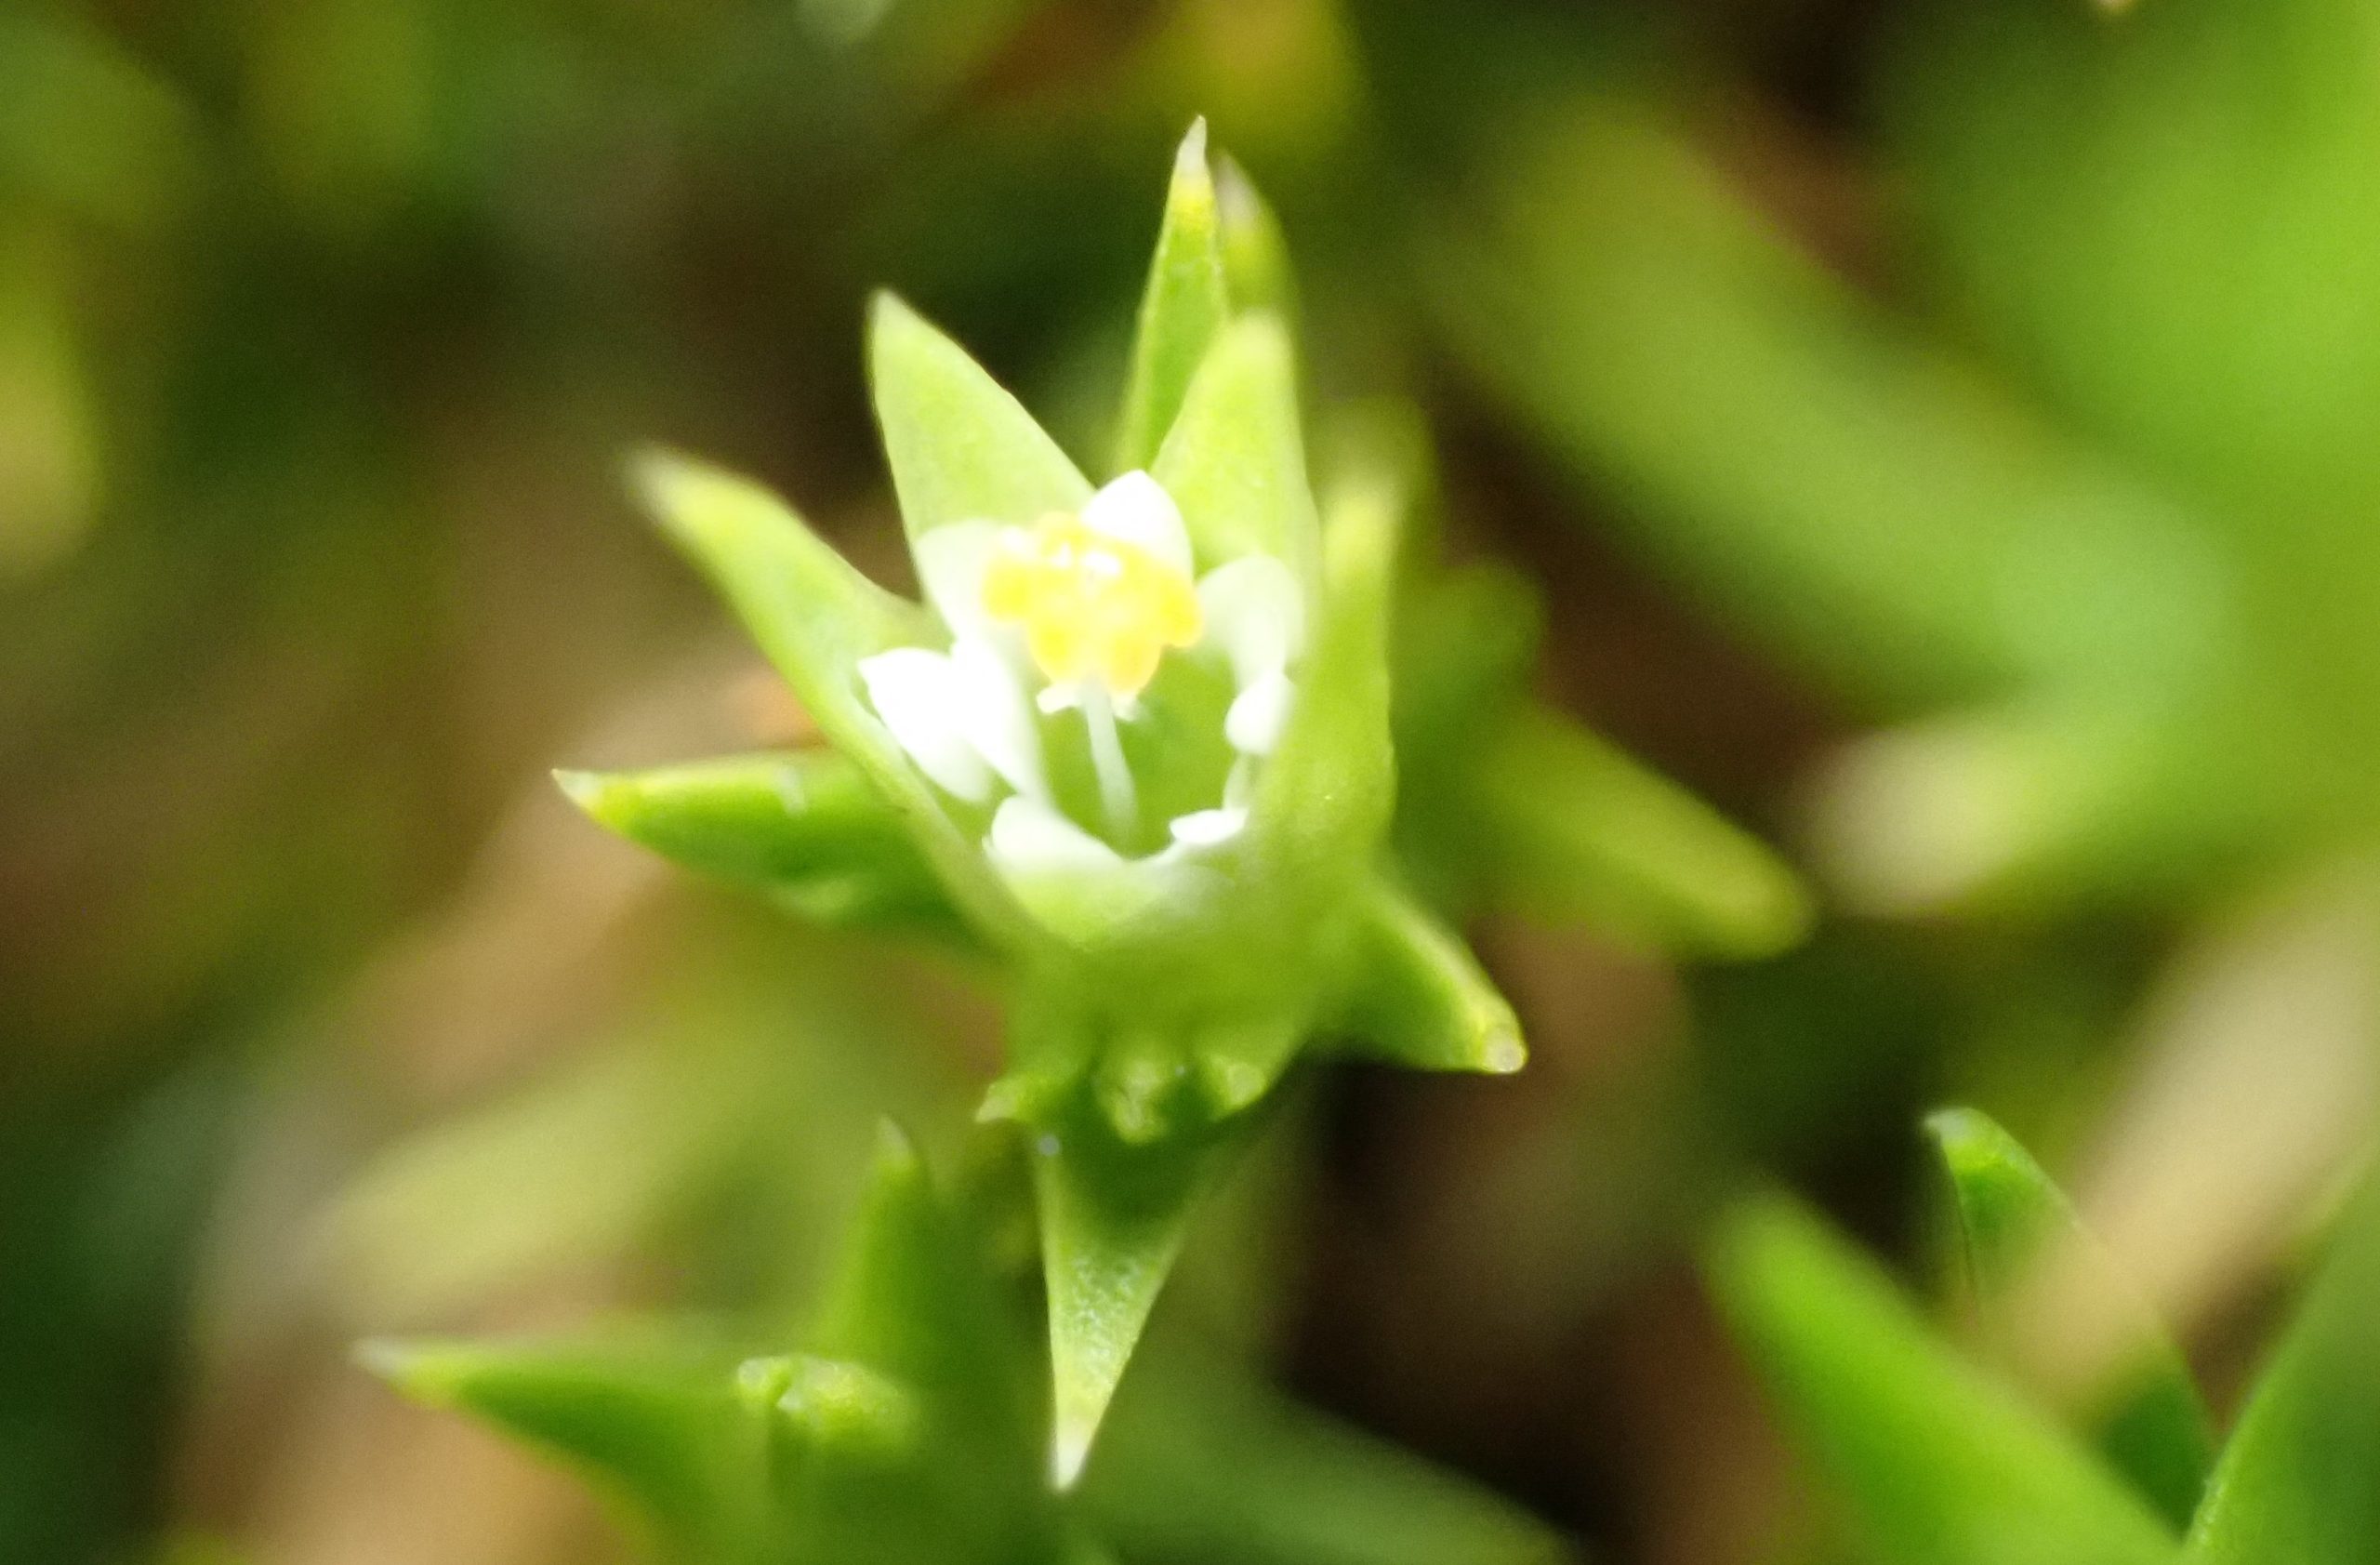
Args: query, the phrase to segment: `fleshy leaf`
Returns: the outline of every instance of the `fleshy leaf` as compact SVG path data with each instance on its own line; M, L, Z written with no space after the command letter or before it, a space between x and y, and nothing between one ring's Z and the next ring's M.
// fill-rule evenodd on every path
M808 918L832 926L950 923L955 919L939 886L895 814L851 760L824 748L726 757L628 773L558 772L555 778L571 800L601 825L693 870L763 890Z
M732 1558L751 1520L755 1500L747 1461L759 1429L751 1411L735 1393L729 1362L663 1341L595 1344L375 1343L360 1350L365 1364L415 1401L468 1413L562 1458L611 1495L649 1519L675 1545L706 1558Z
M1906 1565L2172 1565L2178 1545L2155 1516L2086 1450L1936 1338L1890 1280L1813 1215L1781 1198L1750 1200L1722 1222L1710 1253L1708 1272L1719 1304L1786 1424L1875 1557Z
M1349 1025L1357 1037L1352 1048L1414 1068L1508 1073L1520 1069L1527 1058L1516 1016L1461 938L1400 889L1375 876L1363 897L1356 973Z
M1319 528L1305 466L1292 348L1281 319L1268 312L1250 312L1233 321L1218 338L1189 386L1185 400L1151 471L1179 505L1201 571L1250 552L1266 553L1288 563L1305 583L1314 581Z
M1017 1330L967 1227L936 1197L914 1151L888 1127L811 1351L734 1361L658 1333L542 1346L398 1345L367 1348L367 1360L416 1399L468 1412L562 1456L654 1522L673 1554L705 1565L840 1565L852 1560L899 1560L919 1565L1000 1565L1067 1558L1069 1522L1051 1500Z
M932 1187L922 1160L904 1135L889 1123L880 1128L874 1172L810 1341L820 1353L862 1363L934 1390L946 1416L959 1418L983 1440L1025 1449L1026 1393L1017 1375L1008 1328L982 1257Z
M895 297L880 293L874 301L869 325L869 364L876 410L905 525L913 543L940 525L975 520L1026 525L1051 511L1078 512L1092 493L1091 484L1027 410L956 344Z
M921 1160L899 1130L881 1126L872 1174L808 1343L814 1351L747 1365L747 1382L772 1408L780 1444L793 1457L778 1472L778 1505L804 1539L801 1565L882 1558L962 1565L1048 1558L1058 1519L1050 1502L1022 1346L971 1227L935 1190Z
M1083 1483L1084 1503L1104 1532L1135 1558L1202 1560L1217 1565L1558 1565L1574 1552L1546 1526L1488 1492L1370 1435L1274 1395L1250 1375L1210 1353L1153 1343L1144 1369L1117 1402L1115 1417Z
M1114 465L1117 472L1148 468L1157 457L1192 381L1230 310L1218 224L1218 192L1207 162L1207 128L1202 119L1194 125L1178 150L1156 251L1143 299L1119 423Z
M2214 1445L2209 1416L2179 1349L2050 1177L2006 1131L1976 1109L1955 1108L1935 1114L1925 1122L1946 1171L1966 1293L1990 1346L2007 1369L2069 1412L2112 1464L2176 1526L2187 1526L2205 1482ZM2048 1383L2056 1379L2027 1346L2030 1320L2053 1297L2040 1291L2054 1266L2057 1282L2088 1288L2094 1311L2112 1311L2118 1341L2109 1370L2079 1388ZM2041 1323L2050 1331L2070 1330L2062 1320Z
M1766 847L1679 787L1561 716L1532 704L1514 713L1486 742L1490 747L1466 772L1491 859L1491 898L1514 909L1543 918L1578 921L1670 947L1734 957L1766 956L1792 946L1807 931L1810 901L1796 878Z
M2188 1558L2192 1565L2359 1565L2380 1557L2380 1185L2369 1185L2339 1228L2332 1253L2256 1385L2216 1467L2194 1529Z
M643 458L635 468L639 488L655 516L721 591L826 736L863 770L918 843L956 905L987 938L1029 939L1029 924L971 842L953 826L927 783L861 696L856 668L863 658L896 646L917 644L935 633L930 617L916 605L874 585L818 537L781 500L755 484L686 458L657 453Z
M1051 1470L1060 1488L1075 1482L1165 1280L1179 1252L1197 1205L1240 1138L1238 1115L1218 1136L1174 1136L1144 1147L1122 1143L1099 1115L1087 1106L1035 1140L1033 1159L1048 1295L1055 1417Z

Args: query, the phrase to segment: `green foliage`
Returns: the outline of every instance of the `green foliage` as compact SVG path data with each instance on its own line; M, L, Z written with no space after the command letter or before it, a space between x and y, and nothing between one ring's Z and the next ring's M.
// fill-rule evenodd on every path
M876 587L822 541L781 501L753 484L681 458L655 453L640 461L635 476L652 512L720 587L819 726L840 750L859 765L915 838L953 899L995 943L1018 939L1023 915L940 809L927 785L858 695L856 667L867 656L915 643L931 633L930 619L916 606Z
M892 295L876 298L868 320L868 365L876 413L904 524L913 543L948 524L985 518L1025 524L1051 511L1078 511L1091 497L1092 487L1028 412L957 345Z
M2074 1330L2074 1322L2043 1317L2076 1305L2109 1321L2108 1367L2096 1370L2080 1388L2043 1385L2044 1396L2074 1403L2074 1419L2114 1466L2176 1526L2186 1526L2200 1502L2214 1451L2210 1417L2180 1350L2098 1241L2084 1228L2063 1193L2013 1136L1978 1111L1962 1108L1939 1111L1925 1121L1947 1177L1966 1295L1990 1345L2014 1374L2028 1371L2029 1343Z
M2101 1446L2104 1466L2057 1427L2053 1389L2034 1381L2032 1406L1996 1373L1966 1361L1926 1328L1888 1280L1814 1215L1778 1197L1748 1200L1723 1221L1709 1250L1709 1276L1724 1312L1855 1537L1883 1565L1970 1561L2180 1561L2246 1565L2365 1560L2380 1539L2380 1202L2368 1184L2340 1220L2326 1262L2301 1301L2208 1476L2208 1418L2176 1349L2134 1295L2120 1292L2118 1373L2066 1416ZM2005 1333L2024 1326L2018 1313L2049 1262L2076 1267L2093 1295L2125 1288L2056 1187L2007 1133L1973 1110L1948 1110L1928 1121L1947 1169L1968 1302ZM2008 1359L2006 1335L1984 1344L1997 1369L2020 1379L2039 1367ZM2188 1532L2182 1545L2123 1487L2123 1479Z
M2171 1565L2179 1553L2175 1536L2080 1443L1937 1338L1891 1280L1810 1213L1778 1197L1740 1206L1722 1224L1712 1242L1708 1270L1720 1305L1788 1426L1858 1539L1889 1565Z
M1115 470L1146 469L1153 464L1213 339L1230 313L1217 190L1207 158L1204 121L1195 126L1179 149L1139 321L1118 426Z
M1083 1486L1083 1505L1128 1559L1167 1565L1560 1565L1575 1553L1544 1525L1427 1463L1315 1412L1289 1404L1213 1355L1162 1341L1152 1344L1146 1373L1123 1396Z
M515 1346L390 1344L367 1348L366 1360L416 1399L469 1412L556 1454L628 1504L670 1551L707 1565L821 1565L861 1558L912 1561L919 1565L1036 1565L1068 1558L1068 1526L1039 1478L1038 1435L1007 1307L966 1225L932 1189L917 1154L889 1129L880 1144L869 1189L811 1336L816 1351L755 1359L690 1349L684 1328L654 1333L651 1339Z
M604 827L696 872L761 890L811 922L830 927L920 926L960 935L954 914L909 834L853 763L838 750L812 749L731 757L628 773L558 772L556 780L575 803Z
M2337 1565L2372 1558L2380 1548L2380 1187L2368 1185L2340 1223L2330 1254L2252 1392L2215 1470L2190 1537L2191 1565Z
M1061 1494L1048 1482L1020 1312L976 1239L986 1214L935 1192L908 1142L888 1128L881 1134L871 1180L801 1352L737 1359L683 1322L555 1344L368 1344L364 1359L415 1399L468 1413L552 1454L612 1496L668 1555L702 1565L820 1565L860 1558L919 1565L1094 1565L1111 1537L1137 1561L1218 1560L1226 1565L1398 1565L1440 1558L1477 1565L1556 1565L1568 1552L1551 1532L1450 1475L1264 1394L1230 1364L1173 1347L1160 1354L1159 1373L1134 1393L1123 1439L1079 1497Z
M1344 1048L1425 1068L1511 1071L1524 1059L1517 1021L1453 932L1396 889L1383 856L1398 767L1391 660L1414 656L1395 631L1419 468L1409 438L1354 442L1315 498L1289 329L1271 308L1289 292L1270 214L1236 171L1218 193L1199 127L1182 145L1139 320L1117 438L1132 480L1177 509L1191 564L1208 584L1254 565L1281 574L1297 601L1262 609L1289 641L1295 694L1274 739L1215 744L1223 701L1248 698L1248 670L1188 658L1163 670L1113 762L1101 760L1088 705L1078 730L1050 707L985 739L985 694L954 697L945 721L1020 793L994 802L982 763L906 750L867 683L880 655L913 650L920 678L960 679L1004 645L958 582L1020 530L1094 505L1092 487L1020 404L951 341L893 298L879 298L869 325L869 367L886 453L932 612L887 596L841 562L783 505L744 482L669 458L646 464L643 488L664 523L721 587L852 769L823 760L730 761L625 779L564 778L575 798L604 824L698 868L761 884L796 908L838 922L929 918L945 905L1008 963L1013 989L1009 1065L982 1114L1017 1122L1035 1150L1057 1414L1055 1470L1064 1483L1078 1470L1199 1200L1247 1138L1251 1117L1300 1049L1324 1029L1346 1028ZM1520 696L1525 659L1499 665L1487 711L1513 713L1488 755L1460 762L1467 734L1418 763L1444 796L1486 772L1465 811L1496 823L1495 870L1478 883L1523 907L1619 920L1726 948L1770 950L1800 931L1799 895L1757 848ZM1224 793L1223 841L1149 853L1117 769L1141 771L1140 798L1202 803L1199 781ZM1037 829L1059 845L1021 857L1007 823L1039 765L1058 811L1093 792L1074 746L1089 744L1108 844L1074 821ZM1530 799L1573 802L1610 822L1599 847ZM941 884L940 902L918 883L921 866ZM1457 624L1444 655L1466 657Z

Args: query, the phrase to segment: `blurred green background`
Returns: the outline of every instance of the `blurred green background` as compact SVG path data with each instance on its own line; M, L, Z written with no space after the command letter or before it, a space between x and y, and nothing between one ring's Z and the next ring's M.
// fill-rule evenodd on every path
M611 1558L611 1532L569 1486L484 1436L402 1407L344 1356L367 1332L543 1325L642 1304L732 1311L804 1295L884 1111L948 1134L997 1059L995 1017L970 975L926 950L829 937L645 860L574 816L545 775L800 739L804 721L620 496L620 453L661 439L773 482L888 581L904 570L858 367L865 296L887 285L954 331L1080 451L1099 448L1174 139L1198 113L1276 204L1297 259L1311 400L1409 396L1430 415L1460 552L1514 560L1547 588L1546 691L1777 843L1812 874L1827 910L1800 950L1720 964L1554 917L1477 932L1537 1050L1511 1082L1331 1075L1187 1264L1183 1305L1252 1345L1305 1397L1497 1486L1618 1560L1793 1559L1805 1502L1690 1266L1702 1217L1759 1173L1788 1177L1904 1261L1920 1253L1918 1114L1948 1098L1982 1104L2039 1149L2173 1320L2227 1407L2314 1223L2369 1142L2380 970L2380 8L2351 0L193 0L180 5L17 0L0 14L0 1558L30 1561L516 1562Z

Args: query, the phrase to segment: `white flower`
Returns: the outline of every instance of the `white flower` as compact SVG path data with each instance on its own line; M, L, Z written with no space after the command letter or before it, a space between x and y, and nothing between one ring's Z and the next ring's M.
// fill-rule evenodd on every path
M1116 844L1136 832L1140 792L1124 753L1117 724L1144 720L1139 697L1169 651L1214 648L1228 664L1236 691L1217 741L1240 756L1221 801L1170 820L1164 859L1227 843L1246 824L1250 764L1275 748L1296 695L1290 672L1304 641L1304 604L1299 582L1281 560L1253 552L1218 564L1197 578L1191 541L1175 501L1148 472L1133 471L1102 487L1077 516L1056 512L1025 527L983 519L938 526L917 540L916 562L927 599L953 637L947 653L903 647L862 660L858 670L870 706L924 775L952 798L981 806L1004 789L984 844L991 859L1011 874L1112 867L1125 862ZM1050 786L1041 716L1081 710L1102 799L1104 835L1067 817Z

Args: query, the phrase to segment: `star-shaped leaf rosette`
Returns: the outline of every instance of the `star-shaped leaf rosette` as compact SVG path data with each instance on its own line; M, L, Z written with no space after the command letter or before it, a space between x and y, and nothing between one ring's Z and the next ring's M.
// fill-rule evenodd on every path
M1245 1142L1291 1059L1316 1041L1417 1068L1507 1072L1525 1058L1515 1019L1460 938L1404 888L1384 846L1395 793L1390 705L1391 604L1408 558L1396 461L1338 463L1318 504L1308 475L1277 230L1236 168L1211 171L1197 127L1179 156L1139 323L1111 477L1096 484L967 353L895 298L878 300L867 351L878 417L924 602L910 602L871 583L760 486L678 457L648 457L639 481L656 515L724 593L811 713L828 748L614 776L566 775L563 785L599 821L687 863L758 884L828 922L955 925L998 958L1010 982L1010 1068L987 1093L982 1116L1021 1125L1036 1167L1056 1396L1054 1471L1068 1483L1079 1467L1199 1198ZM1464 818L1507 819L1494 861L1603 870L1559 803L1580 789L1531 759L1508 810L1483 793ZM1772 869L1755 849L1691 814L1691 831L1718 833L1717 858L1769 896ZM1669 837L1679 805L1630 810L1630 841ZM1612 763L1591 756L1590 804L1613 797ZM1464 700L1475 725L1508 703Z

